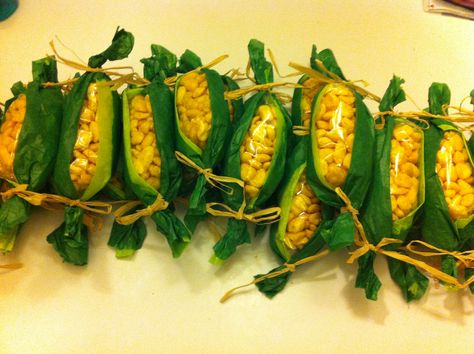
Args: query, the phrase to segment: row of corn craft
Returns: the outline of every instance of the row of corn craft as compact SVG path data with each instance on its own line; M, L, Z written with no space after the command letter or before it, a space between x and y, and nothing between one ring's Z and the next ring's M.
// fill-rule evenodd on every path
M31 201L14 191L25 185L30 194L52 194L65 203L64 222L46 238L66 262L84 266L88 259L88 207L99 201L139 201L128 203L118 210L109 241L119 257L128 257L141 247L147 234L142 216L150 216L166 239L174 257L178 257L189 243L198 223L211 215L229 216L227 230L214 246L211 262L220 263L232 256L240 245L252 242L247 223L254 222L257 235L270 223L270 244L283 265L270 271L271 275L297 262L320 253L326 246L330 251L357 246L361 235L365 243L373 245L392 238L382 249L408 257L410 241L419 240L451 254L442 256L440 270L454 279L470 279L474 273L472 254L474 243L474 138L467 142L460 128L448 119L445 108L451 102L447 85L434 83L429 89L429 118L410 119L394 112L396 105L405 100L401 79L394 77L380 103L381 115L374 117L364 103L365 91L347 81L329 48L319 52L313 47L308 73L301 77L293 93L290 116L279 94L270 88L274 81L272 64L265 59L263 43L256 40L249 41L249 59L256 87L242 91L235 80L204 65L196 54L187 49L179 58L160 45L151 45L152 57L142 59L144 78L130 82L120 95L107 69L100 69L105 62L127 58L133 47L134 35L122 29L116 32L111 44L105 51L90 58L84 73L76 75L66 90L61 90L54 56L33 62L33 81L26 86L18 82L12 89L14 97L6 102L0 124L0 174L3 200L0 206L0 247L5 253L12 250L21 225L27 221L31 211ZM420 298L428 288L427 269L399 258L387 257L390 273L408 301ZM372 267L378 249L369 248L357 256L359 267L356 286L365 289L368 299L376 299L381 284ZM290 271L274 276L259 276L257 287L270 298L281 291L289 279ZM186 214L183 221L174 214L174 203L179 196L187 199ZM454 252L469 252L460 263ZM294 135L293 128L299 127L304 134Z

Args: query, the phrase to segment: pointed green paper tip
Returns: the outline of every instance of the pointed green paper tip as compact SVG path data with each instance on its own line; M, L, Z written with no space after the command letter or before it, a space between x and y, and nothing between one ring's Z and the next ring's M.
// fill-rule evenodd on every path
M224 263L224 260L220 259L218 256L214 255L209 259L209 263L210 263L214 265L220 265Z
M121 259L129 258L135 254L136 250L132 249L117 249L115 254L116 258Z

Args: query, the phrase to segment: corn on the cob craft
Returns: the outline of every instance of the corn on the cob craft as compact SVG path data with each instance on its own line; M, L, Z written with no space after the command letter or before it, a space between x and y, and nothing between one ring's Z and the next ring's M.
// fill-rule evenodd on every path
M474 232L474 215L471 204L473 181L471 176L474 165L472 156L464 137L458 127L448 121L441 119L430 119L431 126L425 133L425 164L426 186L426 204L423 215L421 231L423 240L434 246L450 251L464 250L467 245L472 244ZM450 103L450 91L446 84L433 83L429 90L429 112L435 114L443 114L443 105ZM457 276L457 264L456 259L449 255L442 258L442 268L445 273L453 276ZM469 277L470 272L465 272L465 278Z
M27 184L29 191L40 192L45 186L53 167L56 154L59 135L57 127L61 122L62 107L63 99L59 87L46 88L42 86L45 82L57 82L56 60L52 57L47 57L33 62L33 80L25 87L20 82L11 87L14 97L6 102L4 117L0 122L0 179L5 179L12 183ZM0 205L0 250L4 252L11 251L14 245L17 233L22 224L28 219L30 212L30 205L18 197L13 197Z
M184 74L178 77L175 87L176 142L177 150L201 168L214 170L218 166L224 155L225 143L230 131L230 115L228 102L224 98L225 87L223 79L216 71L208 69L193 70L202 65L199 59L190 51L186 51L180 58L180 67L185 67ZM200 173L195 180L195 184L189 199L189 206L185 219L188 228L193 231L200 220L206 216L206 196L209 186L204 175ZM189 168L184 171L189 173ZM186 184L191 183L186 180Z
M144 204L152 205L158 197L171 203L177 194L181 183L181 169L174 155L174 129L173 102L171 91L163 82L155 81L144 89L140 88L127 90L123 94L123 105L125 169L125 179L128 185ZM174 257L178 257L183 251L190 241L190 233L182 222L168 208L154 212L151 216L160 232L164 234L172 251Z
M344 201L340 198L341 192L348 197L353 207L357 209L361 207L372 179L374 136L374 124L373 119L360 94L342 80L335 82L328 81L318 92L312 104L310 127L310 144L307 171L308 182L319 198L324 204L339 209L346 206ZM329 247L333 250L353 244L355 227L350 213L343 212L337 217L335 226L331 235L328 239ZM328 69L341 78L342 73L333 55L329 52ZM324 71L320 71L319 75L329 75ZM317 57L317 53L312 55Z
M270 244L274 252L278 255L282 262L294 263L306 257L312 256L319 252L326 244L322 235L328 231L332 225L330 209L324 207L316 196L307 182L306 175L307 157L308 137L299 137L296 145L289 155L293 157L288 162L279 195L279 205L281 209L280 221L271 225L270 234ZM265 279L256 284L259 290L267 296L271 298L284 289L291 275L290 273L287 273ZM271 270L268 274L282 270L284 265ZM257 274L256 278L262 276Z
M425 194L423 129L413 122L395 115L385 115L383 126L376 131L376 143L373 179L360 215L369 242L376 245L384 238L398 239L401 243L387 246L394 250L398 248L403 244L414 227L425 199ZM414 267L389 258L388 263L392 279L399 285L406 300L410 301L418 299L425 293L428 283L427 279ZM370 251L359 259L359 275L356 282L356 286L365 289L366 297L373 300L377 298L377 294L381 284L374 272L373 265L375 254ZM379 107L380 111L393 111L395 106L405 100L405 94L401 86L405 81L394 75L383 97ZM364 278L364 274L372 275Z
M250 212L262 207L275 190L283 174L286 155L287 137L287 131L290 124L288 113L276 97L270 92L259 92L246 102L245 112L235 126L233 135L226 155L224 171L226 175L242 180L244 185L243 190L239 187L235 187L231 195L223 194L224 202L234 210L238 210L245 201L246 206L245 211ZM223 237L214 247L214 255L211 262L219 262L230 257L239 245L250 242L246 222L242 220L229 219L227 232ZM263 43L252 39L248 45L251 63L257 82L261 84L273 82L272 66L264 59Z
M465 139L461 132L453 123L440 119L431 119L432 126L425 133L425 162L426 188L426 205L424 212L422 227L422 232L424 240L433 245L448 250L459 250L474 236L474 213L472 202L474 179L472 175L473 167L473 159ZM432 114L442 114L442 104L449 104L450 98L450 90L445 84L433 83L429 91L429 109Z
M86 72L75 82L71 92L67 95L61 129L62 138L59 145L53 180L53 187L56 192L71 199L89 200L102 190L107 184L112 175L118 149L118 140L119 96L111 87L103 84L110 80L106 73L100 72ZM82 222L83 216L83 210L77 207L65 207L65 222L48 236L48 240L65 261L77 265L83 265L87 263L88 257L88 230ZM134 38L132 34L123 30L117 30L110 45L103 53L93 56L89 60L89 67L98 68L108 60L117 60L128 56L133 47Z
M446 131L443 136L437 155L436 168L436 172L441 182L446 201L450 215L453 221L471 216L474 212L474 179L472 165L470 160L468 151L461 133L456 131Z

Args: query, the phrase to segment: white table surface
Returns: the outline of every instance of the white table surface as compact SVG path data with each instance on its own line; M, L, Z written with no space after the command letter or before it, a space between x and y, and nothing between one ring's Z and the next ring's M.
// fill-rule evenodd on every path
M37 210L23 229L13 253L0 259L0 263L22 262L24 266L18 270L0 273L0 353L131 353L166 352L215 353L326 353L337 352L392 353L469 353L474 345L474 297L465 292L448 292L432 284L427 296L418 303L406 304L387 273L385 260L379 258L376 267L383 283L377 303L366 300L362 290L354 288L355 266L345 264L345 251L298 270L283 293L270 301L252 288L222 304L217 301L228 288L248 282L253 274L266 271L276 264L265 237L245 246L225 266L217 267L207 263L214 241L204 225L199 229L192 243L179 260L173 260L163 238L148 221L149 235L142 250L130 261L118 261L106 244L111 222L108 218L103 230L90 235L90 263L85 268L64 264L45 239L46 235L61 222L61 214ZM376 1L175 1L97 1L21 0L19 10L8 20L0 23L0 101L8 100L10 85L19 80L29 81L31 61L51 52L48 42L57 36L83 59L103 50L109 43L117 24L135 34L135 49L125 63L134 65L140 73L139 59L150 55L149 44L159 43L179 54L187 48L194 50L206 62L224 53L231 57L217 67L223 71L236 67L245 68L247 57L246 45L251 37L259 38L273 51L283 74L292 71L285 66L290 60L307 65L312 42L320 48L331 47L348 78L368 80L371 91L382 95L393 72L405 78L407 92L422 107L426 106L427 89L432 81L446 82L451 86L453 103L457 103L474 88L474 22L422 12L422 0ZM60 79L68 78L73 70L60 66ZM409 102L401 108L414 109ZM63 55L68 52L58 45Z

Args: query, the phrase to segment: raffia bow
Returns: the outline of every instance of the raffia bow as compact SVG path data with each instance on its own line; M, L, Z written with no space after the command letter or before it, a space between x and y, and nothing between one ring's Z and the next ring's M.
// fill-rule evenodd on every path
M457 251L450 251L442 249L420 240L413 240L404 248L412 253L425 257L431 257L447 255L451 256L456 259L466 267L470 268L474 268L474 250L464 251L463 252ZM425 249L420 249L420 246L424 248Z
M233 188L227 185L229 183L233 183L238 185L243 188L245 183L241 180L233 177L225 176L220 176L213 173L211 168L203 168L195 163L195 162L185 155L179 151L175 151L176 159L181 163L195 170L198 174L202 174L208 183L214 187L219 189L225 193L231 195L233 192Z
M368 241L363 227L358 218L358 211L352 205L346 194L338 187L335 191L344 202L347 205L340 211L346 211L350 212L357 230L354 243L358 247L355 251L351 252L347 263L351 264L356 260L370 251L390 257L412 265L427 272L431 276L448 284L452 285L457 288L462 289L467 287L474 282L474 276L462 283L456 278L447 274L436 268L420 260L415 259L407 255L402 254L396 251L390 251L382 248L390 244L401 243L403 242L399 239L387 238L383 238L377 245L373 245Z
M116 222L122 225L128 225L132 224L142 217L150 216L159 211L167 210L169 203L160 195L158 195L154 202L150 205L142 209L138 210L134 213L126 215L129 211L137 207L143 203L140 201L131 201L118 208L114 213L115 218Z
M222 203L215 202L207 203L206 205L206 209L208 213L214 216L225 217L233 218L237 220L243 220L255 223L263 224L268 223L272 223L278 221L281 213L281 208L277 207L272 207L264 209L251 213L245 213L246 204L244 200L240 208L236 211L231 208L227 205Z
M53 194L43 193L39 193L27 190L28 186L27 184L17 184L12 188L4 192L0 193L1 197L5 201L15 196L19 197L31 204L37 206L43 206L49 204L61 204L80 208L86 211L94 214L105 215L111 214L112 210L112 205L110 203L99 201L85 201L67 198L68 197Z
M327 75L302 65L291 62L290 61L289 66L297 70L302 73L307 75L321 82L329 84L342 84L351 88L360 94L364 97L367 97L375 101L379 102L382 100L378 96L359 86L358 83L361 83L365 86L369 85L363 80L359 80L351 81L345 80L341 78L337 75L328 70L325 66L320 60L316 60L316 64L320 70Z
M285 263L283 266L284 268L267 274L256 278L253 281L243 285L235 287L231 289L224 294L220 300L221 303L223 303L233 296L238 290L254 285L263 281L267 279L275 278L289 272L294 273L297 267L303 264L309 263L324 257L330 253L329 250L325 250L317 254L304 258L294 263Z

